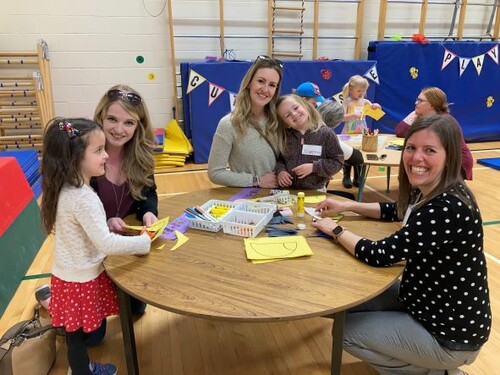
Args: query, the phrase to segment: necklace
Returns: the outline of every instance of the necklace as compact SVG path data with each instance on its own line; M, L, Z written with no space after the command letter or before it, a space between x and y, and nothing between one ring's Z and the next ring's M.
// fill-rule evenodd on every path
M125 181L122 185L120 199L118 202L118 195L115 189L115 185L110 181L110 182L115 198L116 209L116 213L115 217L120 217L119 213L123 201L125 189L126 182L125 184Z

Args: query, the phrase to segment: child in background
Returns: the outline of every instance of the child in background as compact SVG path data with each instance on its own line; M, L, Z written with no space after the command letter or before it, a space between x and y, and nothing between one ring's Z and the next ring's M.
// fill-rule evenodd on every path
M345 123L343 128L342 133L347 134L360 134L364 131L368 131L367 125L363 111L366 104L370 105L373 109L382 107L376 103L372 103L367 99L365 97L369 84L367 79L359 75L355 75L350 78L343 88L343 105L345 114L343 119ZM353 186L359 187L359 167L354 167L354 180L351 182L351 165L347 164L344 167L343 187L350 188Z
M283 138L284 149L277 163L276 170L280 187L289 187L302 190L320 190L325 191L330 178L342 168L344 159L337 137L323 122L320 115L308 101L296 95L292 94L280 97L277 102L278 118Z
M150 237L145 233L139 236L127 237L111 233L108 227L103 206L99 198L89 185L91 177L104 174L104 167L108 156L105 150L105 136L100 126L95 122L85 119L72 119L54 118L48 125L45 131L41 172L43 179L43 191L41 207L42 221L48 233L55 232L54 262L52 270L49 311L52 317L52 324L56 327L65 327L68 352L67 357L73 375L112 375L117 373L117 366L90 361L85 342L91 332L99 328L103 319L118 312L116 289L113 283L104 270L102 263L106 255L147 254L150 249Z

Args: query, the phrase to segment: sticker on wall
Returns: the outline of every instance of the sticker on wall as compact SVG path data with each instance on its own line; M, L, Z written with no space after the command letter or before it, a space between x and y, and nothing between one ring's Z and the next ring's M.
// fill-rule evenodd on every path
M409 70L410 76L411 74L412 79L417 79L418 77L418 69L414 67L411 67Z
M321 69L320 72L322 79L326 81L331 79L331 78L333 75L333 73L328 69Z
M140 64L144 63L145 60L143 56L139 55L136 57L136 61L139 65Z
M155 73L151 72L148 74L148 79L151 81L155 80L156 76Z
M494 100L493 96L488 96L486 100L486 104L487 108L491 108L492 107L495 100Z

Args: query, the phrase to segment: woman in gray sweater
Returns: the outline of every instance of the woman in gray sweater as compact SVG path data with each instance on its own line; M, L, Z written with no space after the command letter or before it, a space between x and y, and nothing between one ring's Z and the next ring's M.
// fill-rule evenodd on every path
M276 102L279 96L281 84L283 65L281 61L265 56L258 56L243 78L236 98L234 111L221 119L214 135L208 162L208 177L214 184L237 187L259 186L265 188L272 188L278 186L275 170L277 157L281 149L276 108Z

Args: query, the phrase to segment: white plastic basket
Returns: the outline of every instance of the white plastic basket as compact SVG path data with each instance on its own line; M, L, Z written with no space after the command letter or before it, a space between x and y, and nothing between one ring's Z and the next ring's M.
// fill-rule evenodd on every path
M293 205L297 203L297 196L292 194L286 193L281 193L277 194L266 197L259 198L259 201L262 202L268 203L269 202L274 202L275 204L286 205Z
M210 200L201 206L201 207L205 212L209 213L213 207L218 206L226 207L230 210L223 216L219 218L214 222L208 220L204 220L191 218L186 216L190 228L208 231L213 232L218 232L221 228L221 220L231 212L239 204L234 202L219 200Z
M235 208L236 210L241 211L256 213L267 215L269 215L269 220L271 219L273 215L277 208L275 204L273 203L263 203L248 201L244 202L243 202Z
M271 219L274 211L267 214L243 211L235 209L225 216L221 222L224 233L244 237L256 237L260 232Z

